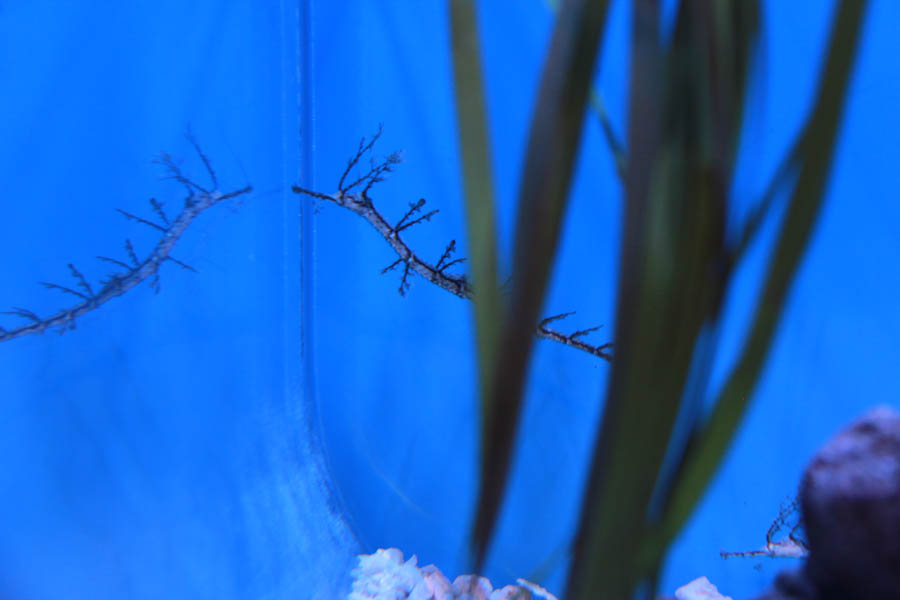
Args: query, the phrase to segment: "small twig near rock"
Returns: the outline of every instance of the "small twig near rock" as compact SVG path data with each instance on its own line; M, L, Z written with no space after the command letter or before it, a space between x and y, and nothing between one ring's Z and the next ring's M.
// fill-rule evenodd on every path
M472 288L465 274L447 273L448 269L464 262L464 258L451 259L457 247L455 239L449 242L437 262L431 263L421 258L400 236L401 232L430 219L438 213L438 208L425 212L426 200L422 198L411 204L401 219L392 225L375 206L369 192L375 184L382 181L401 160L399 153L390 154L380 162L371 159L365 173L354 178L350 175L359 165L364 156L369 153L382 133L380 128L370 140L361 140L355 154L349 161L338 182L338 191L331 194L323 193L298 186L291 187L294 192L330 202L354 212L368 222L380 234L396 253L398 258L382 270L382 275L395 270L402 275L398 291L404 297L410 286L409 280L411 273L416 273L429 282L450 292L458 297L471 300L473 296ZM566 334L549 327L549 323L575 313L570 312L546 318L539 323L534 332L538 337L551 340L588 353L608 361L612 361L611 344L592 345L582 340L582 337L599 329L595 327Z
M799 517L799 501L796 499L782 507L778 515L769 528L766 537L766 544L760 549L752 551L734 552L720 552L720 556L724 558L741 557L759 557L764 556L774 558L802 558L808 556L808 549L804 540L799 536L798 532L802 526L802 520L799 519L792 525L787 522L790 517ZM782 534L787 529L787 535ZM782 537L777 539L780 533Z
M805 546L809 551L801 568L780 572L769 590L757 600L891 599L897 599L900 588L900 502L900 412L888 406L877 406L844 429L817 451L806 468L801 481L797 506L804 528Z
M189 142L193 145L205 167L213 185L208 190L184 175L169 155L163 154L157 162L165 167L169 178L181 183L188 191L184 209L171 221L164 211L163 204L155 199L149 201L160 222L152 221L120 209L117 210L128 219L141 223L161 232L159 240L153 250L143 259L139 258L130 240L126 239L124 245L127 261L105 256L97 256L99 260L114 265L118 270L107 275L96 292L78 269L72 264L68 265L78 289L54 283L41 282L45 287L76 296L82 300L78 303L42 318L28 309L17 307L3 313L27 319L30 323L11 329L0 327L0 342L6 341L56 328L61 333L75 328L75 319L98 308L110 300L125 293L148 278L155 291L159 292L159 267L166 261L170 261L185 269L196 271L192 267L171 256L172 249L197 216L209 208L226 200L251 192L252 186L225 193L219 191L217 179L208 159L192 137L188 135Z

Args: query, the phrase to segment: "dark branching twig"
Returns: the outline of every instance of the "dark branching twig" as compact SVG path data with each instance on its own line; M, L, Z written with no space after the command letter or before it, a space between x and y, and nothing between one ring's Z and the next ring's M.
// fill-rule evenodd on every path
M156 229L160 231L166 231L166 227L161 226L148 220L141 218L121 209L116 209L117 211L128 219L137 221L144 224Z
M441 273L448 268L456 264L460 264L466 260L465 258L460 258L452 260L449 260L456 248L456 240L452 240L447 246L435 266L439 273Z
M431 211L412 220L407 220L420 211L424 206L427 201L423 198L415 203L410 203L410 208L407 212L394 227L394 233L396 234L417 224L424 221L430 221L431 217L440 211L436 209Z
M13 307L12 311L4 311L3 314L15 315L32 321L33 322L40 322L41 320L36 314L29 310L19 307Z
M783 506L778 515L769 528L766 535L766 545L758 550L738 552L720 552L720 556L724 558L741 557L754 557L765 556L775 558L783 557L794 558L801 558L808 555L808 546L798 532L804 526L800 517L800 510L799 501L796 497L793 501ZM796 515L797 519L792 525L788 520ZM782 534L787 529L787 535Z
M383 181L386 175L391 172L401 159L398 153L391 154L380 162L371 160L367 171L348 184L347 181L364 156L371 151L382 132L380 127L378 131L370 140L361 140L355 154L349 161L339 180L337 193L327 194L296 186L292 188L294 192L334 203L355 213L364 219L380 234L399 257L380 272L385 274L403 266L398 292L404 296L410 287L409 277L413 271L431 283L440 287L461 298L472 300L473 292L465 274L447 274L448 268L465 262L464 258L450 259L456 248L456 240L451 240L436 263L432 264L419 257L398 234L423 221L429 221L439 210L433 210L416 217L425 208L426 200L422 199L410 204L408 210L396 224L392 225L375 207L368 191L377 183ZM597 327L577 331L568 335L548 327L549 323L575 313L567 313L543 319L534 331L538 337L551 340L583 351L608 361L612 360L611 343L595 346L581 340L582 337L598 329Z
M538 336L547 339L553 340L578 349L608 361L612 361L612 343L607 343L600 345L592 345L585 342L580 339L586 335L600 329L599 326L576 331L572 334L566 335L547 326L552 322L558 321L574 314L574 311L545 318L538 325Z
M86 293L79 292L71 288L53 283L43 282L38 282L42 285L50 289L56 289L76 296L86 300L94 296L94 293L89 283L79 271L70 263L68 266L74 278L77 280L78 284Z
M182 269L191 271L197 274L198 270L189 265L171 256L167 256L166 259L182 267Z
M439 268L422 259L404 242L399 233L415 224L433 216L432 212L412 221L406 222L425 206L425 201L421 200L411 205L409 210L397 224L391 225L374 207L368 192L374 184L384 180L385 175L391 172L396 164L400 163L400 155L395 152L380 162L372 161L366 173L347 183L351 173L359 164L362 158L371 150L381 133L380 129L370 140L362 139L356 153L350 160L339 181L338 193L328 195L296 186L292 188L294 192L329 201L355 212L371 224L384 238L397 254L398 259L381 272L386 273L404 262L404 277L408 278L410 271L414 271L427 280L462 298L471 298L471 289L464 275L452 275L446 273L446 266ZM408 288L408 281L403 281L400 288L402 294ZM359 193L352 193L358 189Z
M201 160L207 172L209 178L213 185L213 190L217 190L219 186L217 177L215 171L212 169L211 164L207 156L198 143L191 130L189 129L186 135L187 140L193 147L195 151Z
M73 276L77 281L79 286L87 293L88 297L93 297L94 293L92 288L89 283L86 279L76 268L73 264L69 263L68 266Z
M125 243L125 248L128 255L134 267L136 267L140 264L140 260L139 260L132 244L130 240L126 238Z
M150 198L150 203L156 213L167 227L170 223L168 218L163 209L163 204L159 202L154 198Z
M130 266L122 261L110 257L100 256L95 257L102 261L108 262L116 265L127 270L131 270L131 266Z
M213 185L212 189L207 190L185 176L169 155L164 154L156 161L166 168L168 178L180 183L189 191L184 207L175 219L170 221L163 209L163 205L155 199L149 200L162 225L120 209L116 209L125 217L162 232L159 241L147 257L140 259L131 241L126 238L124 248L129 262L106 256L96 256L99 260L113 265L120 270L109 273L101 282L102 287L95 293L87 279L71 264L67 265L81 290L53 283L40 282L46 287L79 297L82 302L43 318L29 310L18 307L4 313L27 319L30 323L13 329L0 328L0 342L56 328L62 333L69 329L74 329L76 318L91 312L110 300L123 294L148 278L155 291L159 291L159 268L163 262L170 261L187 270L196 271L194 268L171 256L172 249L197 216L213 206L222 202L251 192L253 187L248 186L226 193L218 192L218 181L207 157L198 146L190 132L187 139L194 147L201 159Z

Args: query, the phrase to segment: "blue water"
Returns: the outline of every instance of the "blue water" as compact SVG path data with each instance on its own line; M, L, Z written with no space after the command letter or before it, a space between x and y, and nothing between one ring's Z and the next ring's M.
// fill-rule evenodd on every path
M74 287L69 262L95 284L111 271L96 255L126 259L125 238L144 254L157 242L154 229L122 218L115 208L152 219L151 196L176 215L186 194L151 160L164 150L181 160L185 172L202 181L206 170L184 135L189 127L211 161L224 192L251 183L255 192L201 214L172 253L199 272L164 265L158 295L146 283L78 320L76 330L0 342L0 598L335 598L345 592L356 553L394 545L453 576L461 572L475 489L477 412L471 305L415 277L405 298L398 295L399 273L380 274L394 256L366 222L338 207L290 194L291 183L331 193L358 140L385 125L376 152L404 151L404 163L371 193L381 211L395 220L419 197L441 212L405 239L435 261L452 238L465 248L446 9L443 3L373 2L65 2L0 3L0 179L3 183L0 307L23 307L44 316L78 299L40 286L39 280ZM718 552L756 549L815 449L846 422L877 402L897 405L900 322L896 314L900 174L895 165L900 87L894 31L900 5L884 0L872 3L824 211L747 418L708 494L669 554L660 587L665 592L704 574L736 600L758 594L789 561L721 559ZM565 559L609 366L589 356L546 342L537 344L512 481L486 573L498 585L550 565L545 584L561 592ZM760 193L807 111L830 18L830 2L767 3L763 44L735 195L738 218ZM575 310L571 328L605 325L592 340L610 340L622 197L599 126L589 119L546 314ZM527 127L553 18L542 0L480 3L479 9L502 239L508 244ZM721 384L738 350L774 228L770 222L730 295L713 384ZM596 84L621 135L625 124L629 5L614 2ZM0 314L0 326L12 329L24 321Z

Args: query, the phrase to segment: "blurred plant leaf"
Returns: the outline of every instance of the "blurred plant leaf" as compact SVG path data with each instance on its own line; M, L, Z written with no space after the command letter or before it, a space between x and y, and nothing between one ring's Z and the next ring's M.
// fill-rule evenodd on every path
M472 533L472 548L476 568L482 566L493 531L507 480L521 405L523 388L533 341L532 330L538 318L558 240L581 133L587 100L607 11L607 0L565 0L556 22L532 120L520 186L513 263L512 294L503 328L490 395L483 397L482 456L477 512Z
M643 553L646 564L659 560L668 545L684 524L713 476L740 422L759 377L794 277L804 255L821 207L831 169L836 141L867 2L860 0L842 0L836 16L813 110L791 153L789 163L797 165L798 173L774 252L770 261L764 289L757 305L750 333L741 356L719 396L710 418L692 434L672 493L659 528L648 540ZM775 178L783 177L780 169Z
M698 347L705 331L716 324L727 282L725 236L726 203L741 124L745 81L758 30L755 2L708 2L686 0L680 4L670 47L661 45L660 9L658 0L634 1L625 218L617 301L616 353L584 501L566 596L571 599L630 598L643 577L655 578L655 568L642 573L639 561L642 538L652 520L651 499L666 492L668 476L661 471L668 452L681 452L681 448L669 448L677 416L704 392L711 353Z
M728 267L729 273L736 267L755 238L765 220L770 214L775 199L780 196L789 185L793 185L798 169L798 157L795 151L791 150L784 158L773 175L763 195L751 210L743 225L732 247L729 248Z
M453 68L469 242L469 257L472 267L479 374L479 395L482 400L482 431L486 431L491 417L490 404L496 367L496 358L504 314L497 272L497 247L491 161L476 12L473 0L451 0L450 5ZM485 443L480 450L484 453Z
M597 116L600 122L604 137L611 152L616 166L616 171L620 179L624 181L627 170L627 155L623 144L616 133L613 125L606 110L605 105L599 93L596 89L592 89L590 97L590 106Z
M614 160L618 176L624 180L626 168L625 166L626 154L624 147L616 132L607 112L601 95L596 86L591 85L589 101L589 107L596 115L600 123L603 134ZM560 4L559 0L545 0L545 2L554 13L558 13Z

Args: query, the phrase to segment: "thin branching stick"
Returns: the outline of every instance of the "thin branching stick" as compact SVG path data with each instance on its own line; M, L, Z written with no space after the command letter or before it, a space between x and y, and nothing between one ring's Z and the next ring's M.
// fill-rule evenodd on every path
M799 501L796 497L793 501L783 506L767 532L765 546L758 550L733 552L719 552L722 558L744 557L801 558L808 556L808 548L805 542L797 532L802 528L802 519L797 518L796 522L790 523L791 517L799 516L800 510ZM784 536L784 531L788 532Z
M364 219L381 235L399 258L382 270L383 274L398 269L401 274L401 281L398 291L403 296L409 288L409 275L414 272L431 283L461 298L471 300L473 296L473 290L465 274L447 273L447 269L466 260L461 258L449 260L456 248L456 240L451 240L435 264L422 258L400 237L400 233L415 225L431 219L438 211L422 212L426 204L425 198L410 204L409 209L397 223L392 225L375 206L369 192L375 184L383 180L401 160L399 154L395 153L378 162L373 160L364 174L352 179L351 174L366 154L370 152L381 133L381 129L370 139L361 141L355 154L350 160L340 179L337 192L331 194L323 193L293 185L293 192L330 202L351 211ZM591 328L567 334L549 327L550 323L575 313L566 313L542 320L535 328L535 335L588 353L608 361L612 360L612 344L591 345L580 338L598 328Z
M60 334L75 327L76 319L98 308L110 300L125 293L147 279L157 292L159 291L159 269L164 262L170 261L185 269L196 271L192 267L171 256L172 249L197 216L213 206L229 199L252 192L250 185L224 194L216 189L206 190L185 176L168 155L163 155L159 162L166 167L169 177L181 183L189 192L184 208L176 218L170 221L163 211L162 204L151 198L151 206L163 223L157 223L118 209L125 217L151 227L161 232L160 239L147 257L140 260L130 240L126 239L125 248L129 262L105 256L97 256L99 260L110 263L122 271L109 274L102 282L102 286L96 293L82 274L70 263L69 268L82 291L58 284L41 282L45 287L58 290L82 298L81 302L58 311L49 316L41 317L29 310L18 307L3 313L29 320L27 324L11 329L0 328L0 342L6 341L58 328ZM208 160L193 139L188 137L199 154L215 187L217 182Z

